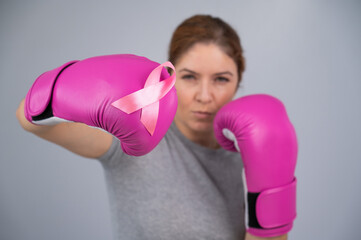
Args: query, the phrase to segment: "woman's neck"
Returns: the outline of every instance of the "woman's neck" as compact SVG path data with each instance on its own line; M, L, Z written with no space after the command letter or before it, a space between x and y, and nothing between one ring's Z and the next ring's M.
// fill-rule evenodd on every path
M209 131L205 132L201 131L194 131L183 124L179 123L178 121L174 121L177 127L182 134L188 139L193 142L205 147L213 149L218 149L220 146L216 140L215 136L214 135L214 131Z

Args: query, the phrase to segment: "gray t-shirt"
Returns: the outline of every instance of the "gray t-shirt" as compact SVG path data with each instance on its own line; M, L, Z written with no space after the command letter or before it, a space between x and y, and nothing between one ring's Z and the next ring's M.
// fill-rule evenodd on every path
M243 239L245 234L244 217L245 213L242 174L243 165L239 154L220 149L215 150L204 147L190 141L181 133L173 123L165 136L153 151L143 156L137 157L123 153L118 140L114 138L113 143L109 150L99 159L104 169L109 197L113 227L113 233L114 239L121 240L139 239L150 240L189 240L193 239L222 240Z

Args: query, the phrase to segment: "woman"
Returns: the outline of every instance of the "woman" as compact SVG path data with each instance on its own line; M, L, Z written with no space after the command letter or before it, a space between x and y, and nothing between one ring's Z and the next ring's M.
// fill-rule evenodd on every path
M116 239L262 239L245 232L245 214L243 186L241 174L243 166L238 153L227 152L219 146L214 135L213 122L215 115L222 106L232 100L241 81L245 65L239 38L236 32L221 19L203 15L196 15L186 20L178 26L173 35L169 50L169 60L174 64L177 74L176 86L178 98L178 108L173 122L165 136L153 151L141 157L130 156L123 152L117 139L109 134L81 123L62 123L52 126L39 126L28 122L24 116L24 101L22 101L17 111L17 116L24 129L84 157L99 159L104 169L108 188L114 233ZM286 239L286 235L273 239Z

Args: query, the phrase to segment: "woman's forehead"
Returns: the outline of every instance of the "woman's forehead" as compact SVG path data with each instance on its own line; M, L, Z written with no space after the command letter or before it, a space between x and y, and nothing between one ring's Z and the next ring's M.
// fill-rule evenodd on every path
M214 44L209 44L199 43L194 46L184 53L178 61L176 65L177 71L181 71L182 69L186 69L195 72L204 72L204 71L213 73L218 72L224 72L228 71L232 72L236 71L237 67L233 59L228 56L221 48Z

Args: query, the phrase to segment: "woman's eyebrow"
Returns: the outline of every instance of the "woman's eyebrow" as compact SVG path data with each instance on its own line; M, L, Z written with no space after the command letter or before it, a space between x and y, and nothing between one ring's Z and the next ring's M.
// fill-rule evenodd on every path
M186 68L184 68L179 71L180 72L184 71L189 72L196 75L200 75L199 74L193 71Z
M184 71L189 72L196 75L200 75L199 74L189 69L185 68L182 69L178 72L180 72ZM233 74L229 71L226 71L217 73L213 74L215 75L220 75L227 74L233 76Z
M219 75L228 74L232 76L234 75L229 71L223 71L225 72L220 72L213 75Z

